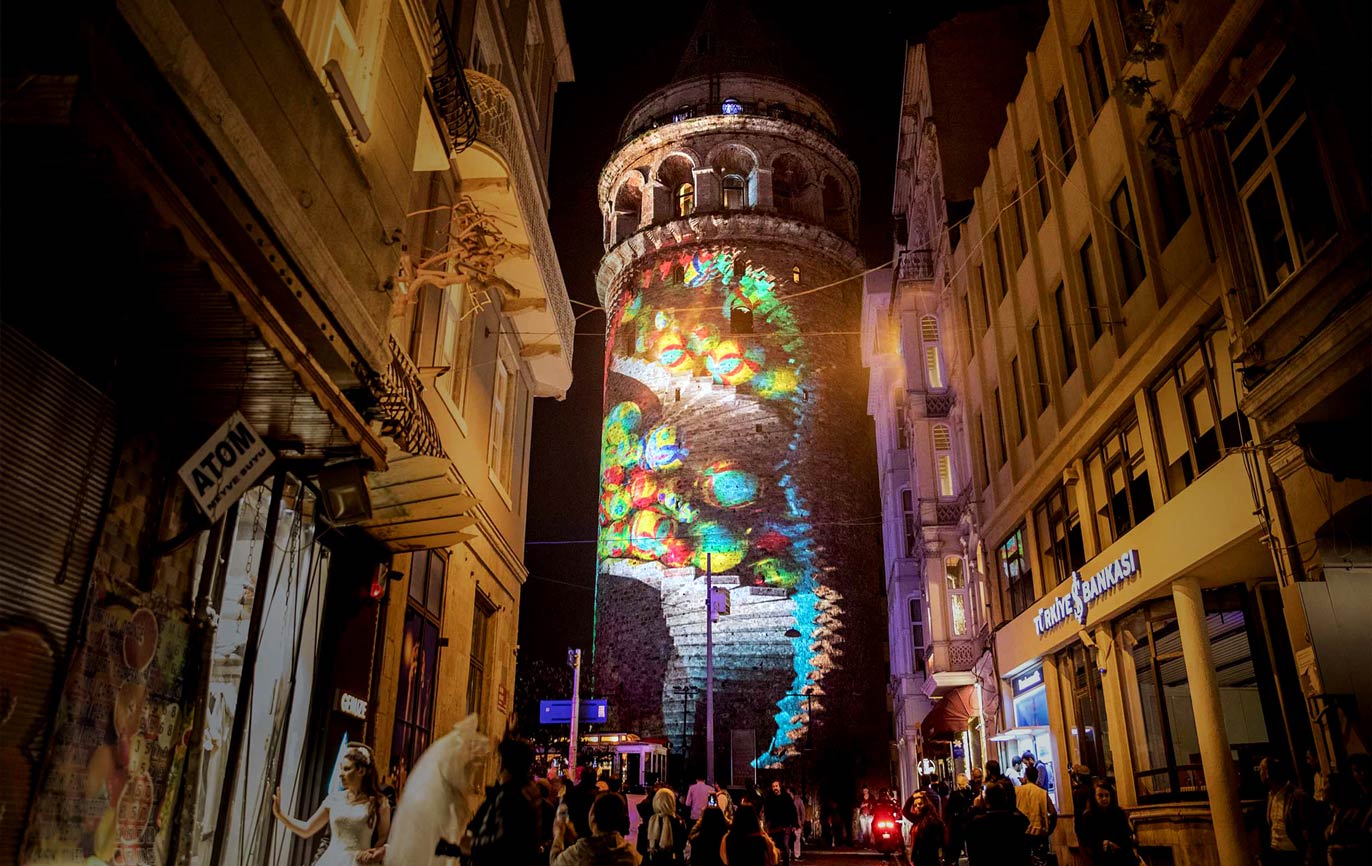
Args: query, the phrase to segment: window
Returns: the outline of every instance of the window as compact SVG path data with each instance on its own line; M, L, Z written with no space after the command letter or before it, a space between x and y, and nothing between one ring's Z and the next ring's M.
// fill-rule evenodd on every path
M497 356L488 445L488 463L492 478L506 495L513 495L513 469L515 449L516 421L521 435L523 430L523 418L517 418L518 389L523 385L503 346Z
M981 306L982 322L982 336L984 337L990 326L989 317L990 304L986 286L986 282L984 270L980 264L972 268L973 289Z
M1044 351L1042 341L1042 336L1040 324L1036 321L1031 325L1030 332L1031 347L1033 352L1034 372L1036 380L1038 399L1037 411L1040 415L1050 404L1051 393L1045 372L1043 360Z
M746 208L746 201L745 182L743 176L736 174L729 174L724 177L723 185L724 207L731 210Z
M911 632L911 638L913 665L914 673L925 674L926 670L925 657L926 645L923 626L923 618L922 599L918 597L910 598L908 604Z
M1102 334L1102 314L1103 307L1100 303L1096 286L1095 270L1092 254L1093 243L1092 238L1088 236L1079 250L1079 261L1082 273L1082 282L1092 336L1091 343L1092 347Z
M1013 392L1013 398L1017 428L1017 441L1022 442L1027 432L1027 426L1023 409L1023 394L1022 379L1017 356L1011 358L1010 364Z
M446 580L447 558L441 551L415 551L411 556L408 582L409 586L404 623L391 754L403 758L409 768L432 741L438 653Z
M730 330L731 334L741 335L754 333L754 316L753 311L742 305L737 305L730 309Z
M909 558L915 556L917 545L917 521L912 491L907 488L901 491L902 520L904 539L904 557Z
M1041 142L1036 142L1031 150L1029 159L1034 174L1036 197L1038 202L1039 212L1038 224L1040 227L1051 210L1051 201L1046 179L1043 152Z
M495 606L478 590L475 597L466 703L466 714L476 713L481 723L480 728L485 729L485 706L487 667L491 622L495 613Z
M1206 782L1200 759L1200 748L1174 603L1168 598L1147 604L1116 620L1116 638L1120 645L1126 720L1133 720L1127 739L1133 746L1137 796L1143 802L1206 798ZM1237 766L1242 797L1262 796L1253 766L1278 743L1286 745L1275 718L1270 723L1265 708L1277 705L1272 683L1270 661L1255 604L1241 585L1203 593L1203 613L1219 691L1224 725Z
M1071 704L1074 714L1068 742L1072 762L1086 765L1097 778L1113 779L1114 769L1109 746L1107 720L1104 704L1104 693L1100 670L1096 660L1096 650L1078 643L1064 653L1065 665L1061 660L1058 668L1068 670L1072 684Z
M984 487L990 483L989 474L989 454L984 422L981 415L977 414L974 420L980 443L979 458L979 468Z
M1014 228L1018 253L1017 263L1022 262L1028 251L1027 242L1027 235L1021 209L1020 192L1018 188L1011 190L1011 207L1014 220Z
M1052 108L1057 128L1058 141L1061 158L1061 171L1064 176L1070 171L1076 159L1074 134L1072 129L1065 91L1060 88L1052 103Z
M1008 442L1003 405L1000 389L997 385L994 389L994 398L997 420L999 456L999 466L1003 466L1008 461Z
M1225 329L1208 331L1197 343L1192 344L1152 388L1151 397L1162 446L1164 484L1168 496L1175 496L1229 451L1250 440L1251 434L1247 420L1238 409L1234 375Z
M1086 465L1102 548L1122 536L1153 512L1154 506L1137 418L1131 417L1108 435L1088 454Z
M735 99L731 98L726 98L721 105L721 113L727 115L735 115L742 114L743 108L741 104Z
M1140 244L1137 225L1126 180L1122 180L1111 199L1111 213L1115 228L1114 234L1123 273L1123 286L1126 299L1131 296L1146 276L1143 252Z
M680 185L677 191L677 208L679 218L692 214L695 208L695 198L694 187L692 183L687 182Z
M1089 101L1091 106L1093 119L1098 116L1109 96L1109 89L1096 30L1093 21L1088 27L1084 37L1077 48L1086 82Z
M1158 123L1149 137L1149 160L1160 221L1163 230L1162 243L1164 247L1172 240L1191 214L1190 202L1180 161L1179 152L1169 119Z
M1021 524L998 548L997 554L1002 586L1012 618L1032 606L1035 598L1031 570L1025 552L1024 528Z
M1072 334L1069 326L1068 311L1066 307L1065 288L1064 283L1059 283L1054 292L1054 297L1063 354L1063 382L1075 371L1077 364L1075 349Z
M435 366L448 366L448 384L454 405L461 414L465 408L471 347L476 315L470 304L470 297L461 283L444 288Z
M932 430L932 435L935 453L935 459L939 493L941 497L950 498L955 495L956 488L952 460L950 427L945 424L934 424Z
M1036 534L1039 546L1039 561L1046 585L1052 586L1066 580L1085 563L1083 536L1076 500L1076 486L1057 485L1035 509Z
M1278 59L1224 132L1234 177L1259 272L1261 298L1265 299L1311 258L1336 231L1334 215L1318 149L1301 92L1284 55Z
M965 319L965 337L969 361L975 354L975 343L973 333L973 324L971 300L971 293L970 291L962 295Z
M897 411L894 417L893 421L897 434L897 446L898 450L906 450L909 446L909 439L907 426L904 422L901 412Z
M937 318L926 315L921 318L920 323L921 339L924 344L926 375L926 387L931 390L941 390L946 387L943 375L941 353L939 345L939 330Z
M945 578L949 608L951 632L954 637L965 637L969 632L968 610L966 580L962 559L955 556L945 557Z
M1003 301L1007 294L1012 272L1005 256L1001 234L1001 228L998 222L992 234L995 262L1000 271L1000 278L997 282L998 286L998 301ZM992 309L996 309L994 304Z

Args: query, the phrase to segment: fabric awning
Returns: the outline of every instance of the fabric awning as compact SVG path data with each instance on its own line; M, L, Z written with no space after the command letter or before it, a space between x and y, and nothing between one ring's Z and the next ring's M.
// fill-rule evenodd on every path
M962 686L943 697L920 723L921 734L926 741L935 740L950 740L958 738L967 728L968 721L976 715L975 704L974 686Z

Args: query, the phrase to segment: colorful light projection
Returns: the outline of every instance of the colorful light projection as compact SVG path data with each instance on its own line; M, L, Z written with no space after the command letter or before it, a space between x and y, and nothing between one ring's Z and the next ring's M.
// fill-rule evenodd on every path
M823 583L805 500L790 471L793 455L803 446L808 404L804 388L811 373L810 354L794 313L767 268L742 259L738 249L721 247L695 250L666 258L646 270L611 320L602 450L599 555L602 571L643 574L642 569L706 568L707 554L713 572L734 574L748 593L778 593L792 601L798 638L791 640L791 662L776 656L774 635L769 652L776 665L777 728L766 751L753 762L760 767L778 765L794 752L811 708L783 695L815 689L828 668L838 595ZM741 307L751 313L753 331L737 335L730 330L731 312ZM666 611L669 624L694 622L684 611Z

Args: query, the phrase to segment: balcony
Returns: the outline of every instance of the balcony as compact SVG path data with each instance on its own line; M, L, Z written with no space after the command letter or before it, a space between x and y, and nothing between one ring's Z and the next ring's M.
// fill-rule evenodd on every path
M947 418L955 401L952 391L947 390L941 393L925 393L925 402L926 417L933 418Z
M392 360L381 375L381 393L378 400L378 407L382 414L382 435L391 437L405 452L417 456L446 458L436 424L423 402L422 395L423 387L418 369L392 335L388 340Z
M953 689L976 683L978 677L971 671L982 653L982 644L970 637L943 641L933 641L926 650L926 663L927 675L923 688L924 693L931 697L942 695Z
M621 135L621 145L656 128L670 124L700 117L725 115L742 117L751 116L783 120L816 133L837 144L835 133L821 118L782 103L758 101L748 102L730 99L723 103L698 102L679 106L643 120Z
M453 39L449 22L444 18L442 5L433 17L430 34L433 60L430 83L434 108L446 127L449 154L455 155L464 151L476 141L480 127L480 117L465 74L465 59Z
M531 368L536 396L563 396L572 382L573 316L547 219L548 202L545 178L538 169L530 136L511 91L497 79L469 69L465 72L480 121L474 143L454 157L467 210L484 214L497 214L502 247L513 252L493 271L508 291L501 305L519 339L519 353Z
M904 250L900 253L897 264L897 283L920 282L932 282L934 274L934 265L932 249Z
M920 498L921 526L957 526L968 509L971 499L971 489L968 485L955 497L950 499L940 498Z

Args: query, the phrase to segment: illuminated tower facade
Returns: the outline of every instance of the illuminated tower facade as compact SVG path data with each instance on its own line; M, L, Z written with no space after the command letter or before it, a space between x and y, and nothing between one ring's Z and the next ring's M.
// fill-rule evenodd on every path
M776 767L794 754L811 716L824 708L826 677L840 663L844 597L859 575L876 591L872 546L844 526L871 506L843 479L864 471L865 392L855 346L862 264L853 245L859 190L855 166L835 143L835 126L824 105L777 74L774 51L753 41L761 30L742 10L709 4L693 35L675 79L632 108L598 186L606 252L598 273L598 294L608 313L594 667L596 693L609 698L619 727L645 735L664 735L703 763L706 567L727 598L729 611L714 626L717 765Z

